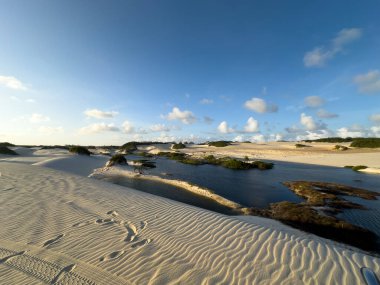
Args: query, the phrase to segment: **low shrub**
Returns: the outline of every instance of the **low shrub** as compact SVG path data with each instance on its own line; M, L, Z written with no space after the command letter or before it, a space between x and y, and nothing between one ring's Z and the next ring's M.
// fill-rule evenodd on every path
M355 166L344 166L345 168L349 168L355 171L360 171L358 170L369 168L366 166L362 165L359 165Z
M227 141L213 141L215 142L210 142L209 141L208 146L221 147L225 147L229 145L230 143Z
M355 138L351 144L350 145L351 147L362 148L380 148L380 138Z
M69 148L69 152L74 153L81 155L89 155L87 156L91 155L91 153L86 147L80 146L72 146Z
M178 143L172 145L172 149L182 149L186 148L186 145L182 143L180 143L176 144Z
M107 166L112 166L118 164L123 164L127 165L127 161L124 155L120 154L116 154L112 156L109 160L107 164Z
M348 147L340 145L335 145L334 148L335 150L344 151L348 150Z
M296 145L295 143L295 147L298 148L312 147L307 145L297 143Z
M7 142L0 142L0 146L5 147L11 147L16 146L14 144Z
M14 151L5 146L0 146L0 154L11 155L17 155L19 154Z
M138 144L139 143L131 141L133 142L131 142L125 143L125 144L121 146L119 150L122 152L127 153L131 153L136 150L137 150L137 146Z

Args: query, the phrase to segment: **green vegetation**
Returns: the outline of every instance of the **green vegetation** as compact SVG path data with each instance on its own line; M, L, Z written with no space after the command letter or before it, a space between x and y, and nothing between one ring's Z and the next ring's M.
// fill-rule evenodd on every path
M221 147L225 147L231 144L229 143L231 142L225 141L213 141L215 142L210 142L209 141L208 146Z
M183 153L171 152L161 152L157 155L166 157L170 159L178 161L182 163L194 165L198 165L209 164L222 166L226 168L238 170L254 169L255 168L262 170L273 169L273 163L269 163L261 161L255 161L251 163L246 162L232 158L227 157L223 158L217 158L212 155L207 156L203 158L194 158Z
M54 145L52 146L42 146L41 149L62 149L69 150L69 146Z
M0 142L0 147L11 147L16 146L14 144L7 142Z
M11 155L19 155L16 152L10 149L6 146L0 146L0 154Z
M136 154L136 155L146 157L154 157L154 155L146 152L139 152L137 153Z
M80 146L72 146L69 148L69 152L75 153L81 155L89 155L87 156L91 155L91 153L86 147Z
M369 168L366 166L362 165L359 165L355 166L344 166L345 168L349 168L355 171L360 171L358 170Z
M380 138L355 138L351 144L350 146L352 147L363 148L380 148Z
M117 154L113 155L110 159L107 164L107 166L112 166L118 164L123 164L127 165L127 161L124 155L120 154Z
M270 205L270 210L266 213L270 217L276 219L284 223L321 236L350 244L366 250L373 250L377 248L376 239L377 241L377 236L372 232L363 228L359 227L333 217L319 214L316 210L306 205L287 202L278 202Z
M337 137L332 137L328 138L324 138L313 140L303 140L306 142L322 142L333 143L337 143L352 142L353 140L353 138L349 137L345 138Z
M128 142L121 146L119 150L125 153L132 153L133 151L137 150L137 147L138 143L136 142Z
M334 150L344 151L348 150L348 147L340 145L335 145L334 148Z
M182 143L177 143L172 145L172 149L182 149L186 148L186 145Z
M311 147L311 146L298 143L296 144L295 145L296 148L300 148Z

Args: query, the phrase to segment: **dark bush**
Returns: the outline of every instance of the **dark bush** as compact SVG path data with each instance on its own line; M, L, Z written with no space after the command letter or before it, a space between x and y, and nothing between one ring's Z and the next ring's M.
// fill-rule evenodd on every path
M1 142L0 144L0 148L1 146L4 147L11 147L16 146L14 144L7 142Z
M310 147L310 146L302 144L297 143L296 145L295 143L295 147L297 148L301 148Z
M86 147L80 146L72 146L69 148L69 152L75 153L81 155L91 155L91 153Z
M186 145L182 143L180 143L176 144L178 143L172 145L172 149L182 149L186 148Z
M334 148L336 150L344 151L348 150L348 147L340 145L335 145Z
M208 146L221 147L225 147L231 144L227 141L216 141L214 142L210 142L209 141Z
M11 155L19 155L14 151L5 146L0 146L0 154Z
M380 148L380 138L355 138L351 144L350 146L352 147L363 148Z
M120 154L117 154L113 155L110 159L107 164L107 166L112 166L118 164L123 164L127 165L127 161L124 155Z

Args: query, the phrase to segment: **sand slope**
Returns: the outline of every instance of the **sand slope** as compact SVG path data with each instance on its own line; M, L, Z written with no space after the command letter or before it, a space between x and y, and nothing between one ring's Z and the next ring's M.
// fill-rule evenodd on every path
M276 223L262 223L263 219L250 218L248 222L214 213L130 189L37 166L0 162L0 214L1 218L0 239L0 284L179 284L364 284L359 270L364 265L380 273L380 259L362 253L308 234L276 226Z

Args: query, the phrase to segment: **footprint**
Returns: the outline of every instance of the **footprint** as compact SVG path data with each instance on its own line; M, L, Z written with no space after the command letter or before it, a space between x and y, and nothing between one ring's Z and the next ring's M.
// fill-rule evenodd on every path
M116 221L112 218L108 218L106 219L98 219L94 222L97 224L102 224L107 225L116 223Z
M115 259L119 257L124 254L124 250L120 250L122 251L116 251L109 254L100 258L99 260L101 261L105 261Z
M116 211L110 210L112 211L109 211L105 214L110 215L111 215L115 217L119 215Z
M80 227L88 225L94 223L91 221L88 221L84 222L80 222L72 225L72 227Z
M140 226L141 230L145 229L148 223L146 221L142 221L141 223L140 221Z
M125 227L127 231L127 235L125 239L123 239L127 242L129 242L134 241L138 233L137 229L135 225L129 222L126 225L125 223Z
M131 247L132 248L140 248L148 244L153 240L151 239L145 239L143 240L142 240L133 244Z
M56 237L47 241L43 244L43 247L46 247L58 242L59 241L65 236L65 234L61 234Z

